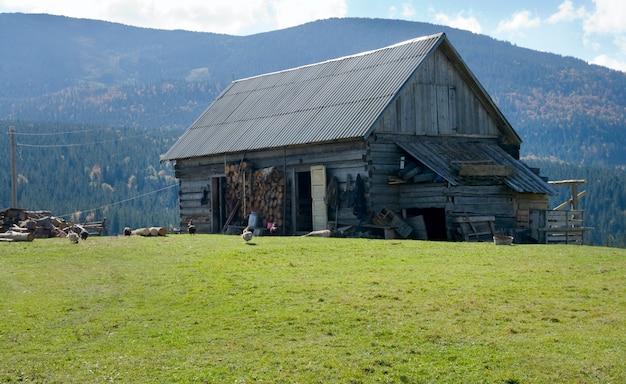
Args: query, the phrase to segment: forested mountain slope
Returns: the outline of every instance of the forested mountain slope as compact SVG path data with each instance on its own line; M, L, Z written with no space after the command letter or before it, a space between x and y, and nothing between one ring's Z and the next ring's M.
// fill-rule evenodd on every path
M147 130L143 128L117 128L88 125L47 123L9 122L0 121L4 125L14 125L16 132L16 168L18 176L17 198L19 207L31 210L46 210L69 221L82 222L106 217L109 235L120 234L126 225L134 228L152 226L179 227L178 197L178 185L173 176L172 163L159 163L159 155L165 152L177 139L177 132L165 130ZM5 186L10 186L10 159L6 156L5 166L0 167L0 178ZM11 188L1 188L0 193L0 209L8 206L11 200ZM9 141L2 139L0 143L0 153L10 154Z
M580 60L525 49L481 35L431 24L381 19L333 19L314 22L292 28L243 37L203 33L146 29L105 22L44 15L0 14L0 34L12 38L0 40L0 119L78 122L156 128L169 127L186 128L232 79L262 74L377 48L415 37L445 31L454 45L524 140L523 155L595 164L625 165L626 158L626 74L585 63Z
M85 127L99 127L102 139L126 136L126 132L137 132L138 138L122 141L122 146L101 143L98 150L85 150L75 154L59 152L65 147L49 148L19 147L19 153L28 168L19 171L30 189L22 191L21 202L31 209L50 209L59 214L87 208L76 202L65 204L75 190L70 187L80 180L87 185L79 193L81 199L86 192L94 200L83 201L89 208L98 207L146 193L172 181L169 165L160 164L158 158L232 80L285 69L378 48L415 37L444 32L523 139L522 157L543 167L543 173L552 179L596 177L592 185L622 181L626 165L626 74L567 57L525 49L481 35L432 24L380 19L333 19L318 21L287 29L247 36L147 29L106 22L46 15L0 14L0 84L0 119L5 133L9 124L17 125L18 132L37 134L81 130ZM609 235L623 235L624 191L600 187L585 198L590 204L590 225L599 228L594 234L594 243L605 242ZM32 145L48 143L64 144L96 141L95 137L31 136L40 141ZM166 213L159 225L167 225L176 214L175 196L160 202ZM147 180L143 189L122 188L132 175ZM137 218L151 208L131 199L132 216ZM96 189L89 175L99 167L105 176ZM11 199L6 188L0 191L0 206L6 206ZM1 168L0 177L7 185L9 169ZM162 176L151 177L152 167ZM4 139L0 146L6 149L9 141ZM122 161L132 154L130 164ZM26 135L18 139L28 144Z

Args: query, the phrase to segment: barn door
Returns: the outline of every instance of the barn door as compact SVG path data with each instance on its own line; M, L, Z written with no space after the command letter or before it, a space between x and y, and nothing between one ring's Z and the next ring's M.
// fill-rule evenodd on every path
M225 205L224 190L226 183L225 177L211 177L211 198L212 220L212 233L220 233L224 225L226 220L225 215Z
M327 206L325 201L326 195L326 170L324 164L310 167L311 175L311 187L313 226L313 230L320 230L327 229L327 223L328 219L327 214Z

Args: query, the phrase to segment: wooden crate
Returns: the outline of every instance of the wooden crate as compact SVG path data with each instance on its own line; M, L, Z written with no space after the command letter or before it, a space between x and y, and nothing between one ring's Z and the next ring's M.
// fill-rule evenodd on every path
M397 215L392 211L391 211L386 208L382 208L378 215L373 219L374 223L380 226L387 226L392 228L403 238L408 238L413 230L413 228L407 224Z

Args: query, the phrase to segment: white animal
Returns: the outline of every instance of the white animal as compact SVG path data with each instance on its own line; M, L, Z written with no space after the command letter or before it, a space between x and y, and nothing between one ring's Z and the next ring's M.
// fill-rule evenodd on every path
M70 242L74 243L78 243L79 239L79 235L75 232L71 230L70 230L68 234L68 238Z
M244 241L249 242L253 237L253 232L249 230L249 227L245 227L241 236Z

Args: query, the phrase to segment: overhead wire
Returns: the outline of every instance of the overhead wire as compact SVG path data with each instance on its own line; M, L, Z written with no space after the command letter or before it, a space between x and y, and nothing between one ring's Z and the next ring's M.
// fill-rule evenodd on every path
M59 135L63 135L79 133L83 133L95 131L99 131L99 129L90 129L88 130L82 130L72 131L58 132L36 133L32 133L14 132L14 135L19 136L46 136Z
M171 185L149 192L136 196L129 198L116 202L95 208L88 209L84 210L77 210L77 212L86 212L98 210L107 208L124 203L130 201L145 197L149 195L157 193L178 186L178 184L171 184ZM59 217L69 217L76 213L67 214L58 216Z
M30 144L16 143L16 145L20 147L43 148L71 147L77 147L82 146L102 144L107 143L116 142L132 138L145 136L145 134L141 134L143 135L138 135L118 138L118 139L107 140L94 142L85 143L67 144Z
M121 137L116 139L85 143L67 144L30 144L16 143L16 146L34 148L47 148L70 147L75 147L108 143L115 142L138 137L144 137L147 135L145 134L123 137ZM87 212L107 208L127 202L145 197L166 190L179 186L176 184L172 184L165 187L149 192L136 196L105 205L90 209L77 211L78 212ZM27 136L38 136L61 135L90 132L93 131L97 131L97 129L92 129L88 130L73 131L50 133L20 133L20 135ZM74 213L62 215L57 217L71 217Z

